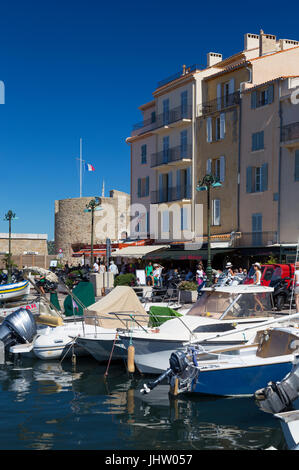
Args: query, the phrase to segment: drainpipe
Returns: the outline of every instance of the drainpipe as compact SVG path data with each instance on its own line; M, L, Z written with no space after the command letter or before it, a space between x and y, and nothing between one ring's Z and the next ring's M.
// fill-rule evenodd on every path
M192 188L191 211L191 231L193 240L195 240L196 235L195 218L195 196L196 192L195 190L196 186L195 177L195 162L197 150L196 133L196 80L194 80L192 84L192 168L191 172L192 176Z
M248 83L252 83L252 68L247 66L246 69L249 73L249 78L247 82L241 82L240 85L240 94L239 115L239 129L238 162L238 185L237 206L237 230L239 233L240 229L240 184L241 162L241 138L242 116L242 96L241 98L243 84Z
M282 151L281 145L282 129L282 125L283 117L281 101L281 80L279 80L279 87L278 85L279 93L278 99L279 101L279 120L280 124L279 129L279 150L278 171L278 211L277 232L277 243L280 243L280 235L281 229L280 231L281 219L281 173Z

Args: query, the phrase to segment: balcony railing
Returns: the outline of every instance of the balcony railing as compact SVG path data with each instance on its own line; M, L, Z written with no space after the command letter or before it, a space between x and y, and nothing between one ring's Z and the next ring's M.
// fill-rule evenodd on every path
M260 246L264 247L272 245L278 243L278 235L276 231L264 231L259 232L241 232L241 237L234 239L234 247L251 247Z
M173 147L168 149L165 149L159 152L152 154L151 161L151 168L179 161L185 159L192 159L192 145L187 145L186 147L180 146Z
M233 93L219 97L219 98L202 103L199 106L199 112L204 114L208 114L213 113L217 111L221 111L225 109L239 104L240 102L240 92L238 91Z
M151 204L158 204L162 203L178 201L184 199L191 199L191 186L177 186L179 187L164 188L154 191L151 192Z
M162 80L157 83L157 88L159 88L175 80L192 72L200 69L199 65L195 64L192 65L187 67L184 66L182 70L182 71L176 73Z
M141 130L140 134L141 133L147 132L151 130L157 129L174 123L179 121L183 119L192 119L192 106L178 106L160 114L155 117L155 120L151 119L148 119L138 123L133 126L133 131Z
M282 127L281 141L284 142L295 140L298 140L299 138L299 122L294 122L296 123L289 124Z

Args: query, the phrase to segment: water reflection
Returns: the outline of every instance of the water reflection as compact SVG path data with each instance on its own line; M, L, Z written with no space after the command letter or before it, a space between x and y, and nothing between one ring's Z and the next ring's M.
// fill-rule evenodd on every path
M110 366L108 378L104 378L106 368L89 358L80 358L75 368L69 363L34 361L18 365L9 364L0 370L0 403L3 410L3 418L0 422L0 448L22 449L163 449L264 449L270 446L284 449L284 441L279 423L272 415L264 413L255 405L253 399L245 398L224 399L202 398L195 396L181 396L175 400L169 400L167 385L161 385L147 395L140 394L144 379L139 376L130 377L125 371L121 363Z

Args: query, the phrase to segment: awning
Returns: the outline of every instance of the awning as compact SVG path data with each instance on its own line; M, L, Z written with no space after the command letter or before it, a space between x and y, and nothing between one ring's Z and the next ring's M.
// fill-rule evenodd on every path
M147 255L151 253L158 253L162 250L169 248L169 245L152 245L150 246L131 246L118 250L117 250L112 253L111 252L111 257L138 258L142 258Z
M144 258L147 260L188 260L192 261L193 260L207 260L207 256L208 252L207 249L193 250L180 250L166 249L159 252L155 252L147 254ZM223 254L230 253L236 250L232 249L227 249L225 248L221 249L217 249L213 248L215 249L211 249L211 253L212 257L216 254Z

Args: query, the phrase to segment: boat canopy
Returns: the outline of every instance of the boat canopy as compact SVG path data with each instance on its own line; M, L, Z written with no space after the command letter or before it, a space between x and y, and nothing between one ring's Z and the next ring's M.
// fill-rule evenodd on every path
M231 319L253 317L262 317L273 316L273 311L272 294L273 288L262 286L253 287L249 285L239 285L235 286L231 286L215 288L208 288L202 289L203 294L189 311L186 315L209 317L216 319Z
M101 327L110 329L121 328L129 328L134 322L134 328L138 325L147 326L149 322L149 316L143 307L138 297L133 289L127 286L116 286L111 292L101 299L87 308L84 313L84 319L86 324L96 325Z

